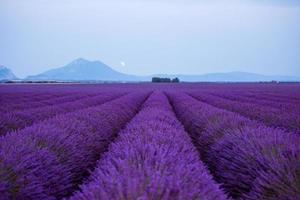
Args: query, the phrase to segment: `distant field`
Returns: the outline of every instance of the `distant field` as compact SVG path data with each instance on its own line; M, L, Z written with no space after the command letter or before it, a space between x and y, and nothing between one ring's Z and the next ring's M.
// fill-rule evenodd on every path
M219 84L215 83L191 84L186 83L160 84L36 84L0 85L0 200L13 199L112 199L133 199L140 200L153 199L184 199L218 200L227 199L262 200L300 200L300 84L278 84L274 83L248 84Z

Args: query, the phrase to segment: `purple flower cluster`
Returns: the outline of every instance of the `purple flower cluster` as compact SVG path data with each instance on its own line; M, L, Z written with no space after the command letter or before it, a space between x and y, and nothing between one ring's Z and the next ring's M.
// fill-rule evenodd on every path
M31 199L36 200L40 199L51 200L68 198L72 200L125 199L145 200L152 199L176 200L187 199L220 200L225 199L254 200L300 200L300 84L295 83L283 84L214 84L210 83L192 84L188 83L172 84L143 84L0 84L0 200L14 199L19 200Z
M95 106L105 102L119 97L125 93L105 93L99 95L83 98L78 99L75 96L76 101L68 102L47 106L35 108L28 109L19 111L9 112L0 118L0 136L9 132L24 128L38 122L54 116L60 114L74 111L75 110L83 109L91 106Z
M121 128L133 117L147 96L147 92L132 93L101 105L57 116L51 119L38 123L14 133L10 133L0 138L0 199L59 199L73 192L80 183L88 174L88 170L94 167L102 152L106 150L108 145L113 139Z
M1 98L1 102L0 111L5 112L10 111L10 112L18 110L22 110L41 107L63 103L74 101L78 99L87 97L92 96L96 96L96 94L87 94L83 93L73 94L54 94L56 93L49 95L45 95L41 94L41 97L39 94L36 98L34 97L27 97L27 95L18 96L18 98L11 99L4 96L3 99L4 97L3 101Z
M229 189L234 190L242 194L242 199L253 200L261 199L274 200L293 200L300 199L300 176L299 172L300 168L300 139L299 135L293 134L283 134L281 130L263 127L253 128L246 127L241 130L234 131L227 134L216 144L212 146L209 157L212 164L215 168L216 176L220 177L220 182L226 182Z
M184 125L189 132L191 137L195 143L196 146L205 160L207 156L206 155L209 150L211 146L224 136L228 132L245 127L245 126L256 127L260 126L260 124L250 120L246 118L235 113L220 109L217 108L210 105L197 100L183 93L168 93L168 94L176 112L177 116Z
M213 92L209 93L215 96L227 99L239 102L249 103L262 106L266 109L268 109L268 107L278 109L283 112L294 112L300 114L300 100L296 101L292 99L288 99L276 98L277 97L271 98L270 97L260 94L256 94L245 92L234 93L232 92L226 91L222 93L218 92L218 93Z
M177 115L191 135L194 143L200 152L203 159L218 182L222 183L223 188L227 191L234 197L240 197L243 199L263 199L270 200L281 199L286 200L299 199L300 189L299 184L300 176L299 172L300 156L300 139L299 135L285 132L279 129L269 128L260 123L254 122L237 114L216 108L205 103L199 101L183 93L168 93Z
M213 181L208 171L200 159L188 135L182 126L176 118L166 96L160 92L152 94L145 103L140 111L119 135L115 142L110 146L109 150L99 161L96 170L92 173L90 181L80 187L82 191L75 194L71 199L74 200L84 199L88 200L93 199L170 199L194 199L217 200L227 199L226 195L220 190L218 185Z
M207 94L204 94L196 92L192 92L190 95L202 101L217 107L238 113L244 116L260 122L262 122L269 126L276 127L280 127L284 128L289 131L300 131L300 116L299 112L283 112L281 109L273 107L268 107L252 103L235 101Z

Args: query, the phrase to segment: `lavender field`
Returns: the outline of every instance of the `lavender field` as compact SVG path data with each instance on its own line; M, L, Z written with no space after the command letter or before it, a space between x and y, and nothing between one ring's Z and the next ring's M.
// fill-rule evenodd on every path
M192 199L207 200L300 200L300 84L269 83L253 84L182 83L178 84L156 84L143 83L139 84L23 84L0 85L0 200L18 199L23 200L31 199L104 200L112 199L141 200L188 200Z

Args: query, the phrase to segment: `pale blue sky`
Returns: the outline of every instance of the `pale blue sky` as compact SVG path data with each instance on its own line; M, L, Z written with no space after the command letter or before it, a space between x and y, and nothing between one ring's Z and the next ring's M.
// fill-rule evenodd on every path
M81 57L92 60L100 60L118 70L126 73L142 75L161 73L178 74L199 74L216 72L244 71L272 75L300 75L300 0L174 0L31 0L0 0L0 63L9 67L20 77L38 73L56 67L62 66L75 59Z

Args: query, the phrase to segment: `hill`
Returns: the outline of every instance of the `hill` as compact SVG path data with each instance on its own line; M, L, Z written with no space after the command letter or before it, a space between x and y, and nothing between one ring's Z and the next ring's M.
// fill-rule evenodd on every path
M116 71L111 68L105 64L99 61L89 61L85 59L80 58L73 61L65 66L47 71L43 73L33 76L29 76L25 79L30 80L48 80L69 81L73 81L71 80L78 81L90 80L113 81L138 81L138 77L133 75L129 75L122 73Z
M259 74L243 72L216 73L212 73L200 75L188 75L178 74L174 75L164 74L159 74L148 76L139 76L122 73L115 70L100 61L91 61L81 58L80 58L73 61L65 66L53 69L37 75L27 77L26 80L35 81L113 81L124 82L147 81L151 81L152 77L173 78L178 77L180 81L191 82L248 82L271 81L288 81L286 82L300 81L300 77L286 76L268 76Z
M13 80L18 79L10 69L4 66L0 66L0 80Z

